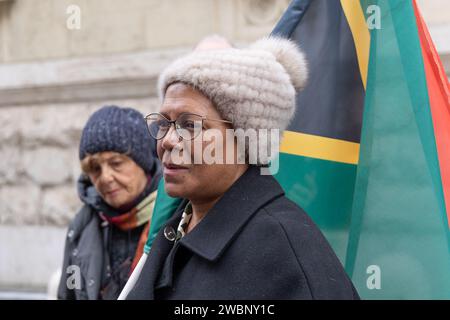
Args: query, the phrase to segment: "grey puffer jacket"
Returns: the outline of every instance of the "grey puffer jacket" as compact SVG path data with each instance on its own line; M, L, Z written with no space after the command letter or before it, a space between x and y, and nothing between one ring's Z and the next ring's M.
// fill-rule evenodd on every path
M78 191L80 198L84 204L70 224L67 233L60 283L58 289L58 299L92 300L101 299L116 299L125 283L122 276L118 281L116 275L118 266L123 258L135 253L139 239L144 229L145 225L136 228L129 231L123 231L101 219L99 213L110 209L102 200L87 177L82 175L78 182ZM156 190L161 176L161 171L158 167L151 179L150 183L144 192L144 196ZM101 290L108 285L110 289L108 294L100 294Z

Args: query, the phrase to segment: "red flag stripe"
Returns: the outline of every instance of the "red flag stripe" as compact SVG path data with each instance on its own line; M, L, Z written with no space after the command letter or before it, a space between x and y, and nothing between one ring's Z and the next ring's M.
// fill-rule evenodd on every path
M425 67L426 77L433 123L441 175L444 197L446 205L447 219L448 226L450 227L450 84L447 78L442 64L436 49L433 43L425 23L418 9L416 1L414 0L414 7L422 50L423 58Z

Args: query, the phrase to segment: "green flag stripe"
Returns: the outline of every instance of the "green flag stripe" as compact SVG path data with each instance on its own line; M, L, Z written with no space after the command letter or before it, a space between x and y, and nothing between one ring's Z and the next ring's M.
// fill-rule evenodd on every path
M382 30L371 30L371 46L368 81L362 131L360 155L352 214L351 229L347 254L346 267L362 298L432 299L450 298L450 269L448 228L444 223L443 198L439 183L439 171L427 93L423 63L413 9L411 1L385 0L375 3L381 8ZM369 270L373 265L381 269L381 289L372 289L368 286ZM364 9L375 1L364 1L360 2Z
M280 169L275 177L283 187L288 198L297 203L302 207L320 228L330 243L343 264L345 260L352 205L354 185L356 174L356 165L330 161L282 153L280 155Z

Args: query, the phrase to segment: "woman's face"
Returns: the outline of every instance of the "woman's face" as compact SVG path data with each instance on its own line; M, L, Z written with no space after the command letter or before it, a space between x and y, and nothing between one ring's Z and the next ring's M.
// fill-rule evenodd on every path
M91 181L100 195L108 205L114 208L118 208L134 201L144 189L147 182L147 178L144 170L129 157L116 152L101 152L90 156L87 173Z
M178 134L172 125L164 138L158 140L157 149L159 157L163 165L163 174L165 181L165 190L170 196L185 198L191 200L206 201L218 198L226 191L242 172L243 165L214 163L207 165L202 157L200 163L193 158L199 159L199 148L196 148L194 141L180 140ZM200 92L182 83L176 83L169 86L166 92L160 113L170 120L176 120L182 113L193 113L211 119L223 119L210 100ZM214 129L225 137L226 129L231 129L231 125L227 123L216 121L205 120L199 137L205 137L205 130ZM222 140L222 152L226 158L227 147L236 149L235 140L228 146ZM204 152L208 145L216 142L214 137L209 141L200 140L202 147L200 153ZM182 158L189 157L188 163L174 160L173 156L174 150Z

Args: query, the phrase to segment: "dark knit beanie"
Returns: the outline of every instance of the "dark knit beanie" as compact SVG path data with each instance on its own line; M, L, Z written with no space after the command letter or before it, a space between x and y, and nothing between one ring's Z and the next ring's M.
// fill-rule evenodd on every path
M100 109L91 115L84 128L82 133L79 150L79 156L80 160L84 159L88 154L90 155L101 152L110 151L116 152L127 155L132 159L147 173L151 173L155 160L151 148L151 137L148 132L146 123L143 116L139 111L129 108L120 108L116 106L105 106Z

